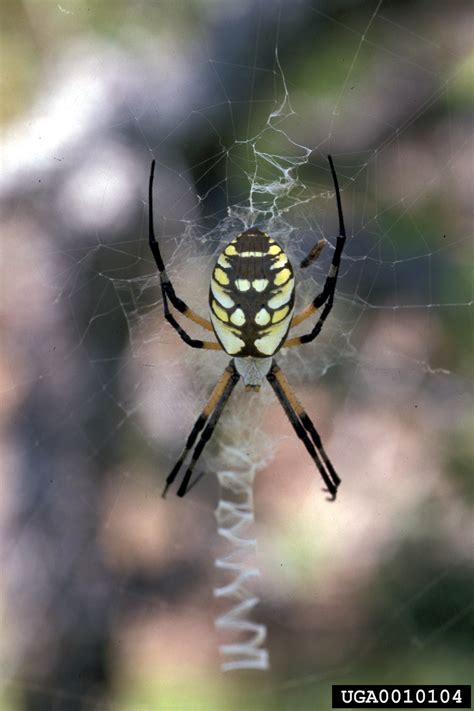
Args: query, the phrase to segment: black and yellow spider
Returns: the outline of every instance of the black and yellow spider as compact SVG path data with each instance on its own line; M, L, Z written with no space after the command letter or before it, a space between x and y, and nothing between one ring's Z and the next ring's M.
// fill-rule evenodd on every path
M184 496L188 488L194 466L211 436L228 399L241 376L247 389L258 390L266 378L272 387L295 431L315 463L329 492L331 501L335 499L340 480L324 449L319 435L310 419L291 390L273 356L281 349L311 342L317 337L333 305L340 260L346 238L339 186L332 158L328 157L335 189L339 222L339 231L331 265L322 290L306 308L294 316L295 282L294 272L287 254L277 242L258 228L249 228L227 244L219 256L213 270L209 293L210 321L200 316L188 307L176 294L166 271L154 231L153 214L153 186L155 161L152 162L149 184L149 245L159 271L165 319L171 324L185 343L192 347L224 351L232 357L190 433L183 452L167 478L163 497L176 477L188 454L201 434L177 492L178 496ZM184 316L215 334L217 341L205 341L191 338L176 320L170 310L169 302ZM309 333L297 337L287 338L289 331L323 307L320 316ZM300 266L305 266L317 257L324 243L319 242Z

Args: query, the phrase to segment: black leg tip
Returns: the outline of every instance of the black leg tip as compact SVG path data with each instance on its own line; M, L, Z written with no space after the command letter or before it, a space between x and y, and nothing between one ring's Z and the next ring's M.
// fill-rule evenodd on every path
M336 500L337 493L337 489L333 490L335 491L330 491L327 489L323 489L324 492L330 495L326 497L326 501L333 502Z

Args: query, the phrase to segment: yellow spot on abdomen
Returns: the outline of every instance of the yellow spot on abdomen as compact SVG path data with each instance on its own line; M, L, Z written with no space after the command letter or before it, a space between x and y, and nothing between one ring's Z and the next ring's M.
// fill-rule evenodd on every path
M226 269L230 267L231 265L229 261L225 256L224 254L221 254L218 259L217 261L218 265Z
M287 316L287 315L289 311L290 310L288 305L276 311L275 311L272 317L272 323L277 323Z
M291 276L291 271L287 268L283 268L277 275L274 280L274 284L278 286L282 286L281 285L286 283Z
M270 268L273 270L274 269L279 269L283 267L287 264L288 260L288 259L285 253L283 252L276 260L272 265Z
M228 322L229 318L227 313L224 309L219 306L217 302L213 300L212 303L212 309L214 313L220 320L224 322Z
M214 275L213 273L214 278L219 284L224 285L228 285L229 283L229 279L227 275L223 270L218 267L214 270Z

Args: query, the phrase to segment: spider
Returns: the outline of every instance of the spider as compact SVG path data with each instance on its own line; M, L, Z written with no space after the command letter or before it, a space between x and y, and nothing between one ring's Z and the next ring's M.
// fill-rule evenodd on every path
M266 379L272 387L290 422L315 464L324 482L331 501L335 499L340 480L324 448L317 430L289 386L273 356L282 348L293 347L313 341L318 335L332 308L341 256L346 238L339 185L332 158L328 156L335 192L339 223L339 230L331 264L322 291L300 313L294 314L295 278L291 263L283 248L271 237L256 227L251 227L230 241L221 252L213 269L209 294L209 321L192 310L177 295L166 271L154 230L153 211L153 188L155 161L152 161L149 182L149 245L159 272L165 318L188 346L200 349L223 350L232 358L191 430L181 455L165 481L164 498L200 435L177 492L180 497L186 495L195 465L212 434L232 392L241 377L247 390L259 390ZM215 342L193 339L179 324L170 310L170 303L179 313L215 335ZM319 318L309 332L300 336L288 338L288 332L322 308ZM322 240L315 245L301 265L305 267L318 256L326 241Z

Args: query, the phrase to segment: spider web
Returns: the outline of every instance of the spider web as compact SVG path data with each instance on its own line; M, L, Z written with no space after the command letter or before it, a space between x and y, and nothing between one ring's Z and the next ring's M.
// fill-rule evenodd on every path
M255 9L212 3L200 6L199 31L183 44L176 28L192 26L192 17L170 18L158 44L142 22L153 9L135 2L129 14L141 40L124 39L125 17L115 18L118 35L107 44L81 33L48 76L49 89L40 94L32 112L6 133L2 194L7 209L5 274L9 355L5 359L6 416L14 425L5 439L8 463L1 517L5 580L0 591L12 619L35 622L4 625L5 703L21 709L20 698L58 708L92 708L105 692L117 709L194 708L270 708L329 708L332 683L467 683L471 659L465 630L472 615L471 509L468 378L471 346L466 336L473 293L467 272L471 166L466 105L468 74L466 39L468 8L407 9L383 3L303 3L283 8L263 3ZM342 260L335 306L316 342L278 354L278 362L309 412L343 481L336 505L326 504L313 466L267 388L257 395L236 390L198 469L206 475L184 500L160 499L162 483L228 358L224 354L189 350L163 321L157 274L147 246L147 182L150 159L156 159L155 222L168 271L179 296L205 316L210 271L224 244L250 225L258 225L282 244L296 267L319 238L329 241L318 261L297 274L297 307L303 307L322 287L334 248L338 217L326 154L333 155L341 186L348 241ZM224 553L211 512L218 497L215 474L224 471L228 451L251 461L254 471L256 564L261 574L247 584L260 601L251 616L266 626L271 673L227 679L218 673L217 649L222 640L212 620L224 610L211 592L224 582L212 561ZM105 639L116 650L107 655L112 672L87 672ZM62 3L54 20L82 26L84 8ZM41 245L28 269L33 238ZM84 684L74 675L82 659Z

